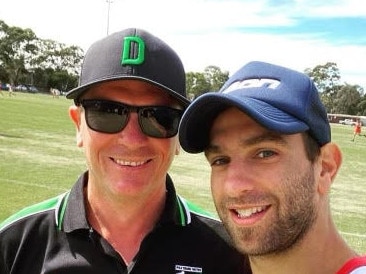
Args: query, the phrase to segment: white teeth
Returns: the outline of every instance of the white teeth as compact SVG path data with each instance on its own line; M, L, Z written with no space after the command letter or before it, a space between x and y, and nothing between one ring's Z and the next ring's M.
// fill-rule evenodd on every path
M244 218L249 217L253 214L263 211L266 208L264 207L253 207L255 208L244 209L236 210L237 214L238 217L240 218Z
M114 159L117 164L125 166L132 166L134 167L143 165L146 162L144 161L135 162L131 161L127 161L116 159Z

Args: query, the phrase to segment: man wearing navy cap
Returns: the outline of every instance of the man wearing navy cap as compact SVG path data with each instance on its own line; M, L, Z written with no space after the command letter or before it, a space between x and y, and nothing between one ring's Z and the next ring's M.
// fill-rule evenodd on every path
M221 273L249 273L245 258L229 244L229 238L221 222L198 210L176 193L173 183L167 172L175 156L179 152L178 127L183 111L189 104L185 91L185 72L180 58L166 43L144 30L131 28L113 34L93 44L87 52L83 62L79 86L65 95L76 103L68 110L76 129L77 145L84 149L88 169L77 181L69 192L21 211L8 219L0 227L0 273L25 273L29 274L50 273L84 274L89 273L101 274L126 273L136 274Z
M346 242L341 236L333 222L329 202L330 187L341 165L342 155L337 145L331 142L331 132L326 111L319 98L318 92L312 80L305 74L283 67L267 63L254 61L244 66L227 81L219 92L205 94L196 99L187 109L182 119L179 131L179 138L182 146L187 152L198 153L203 151L211 167L211 187L216 209L239 251L248 255L253 273L269 274L274 273L288 274L317 273L327 274L366 273L366 257L359 256Z

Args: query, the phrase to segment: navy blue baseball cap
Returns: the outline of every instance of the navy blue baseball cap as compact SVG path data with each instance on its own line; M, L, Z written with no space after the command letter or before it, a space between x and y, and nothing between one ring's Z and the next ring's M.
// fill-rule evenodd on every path
M192 153L203 152L209 143L209 136L211 127L214 120L221 112L230 107L236 107L248 115L264 127L281 134L293 134L307 131L317 142L321 146L331 141L331 132L326 110L320 99L317 88L312 80L305 74L283 67L263 62L254 61L245 65L232 76L228 80L218 92L210 92L202 95L192 102L185 112L182 118L179 131L180 144L185 151Z
M69 91L66 95L67 98L76 100L92 86L104 82L125 79L133 79L145 81L155 85L161 88L170 95L176 99L185 107L191 102L186 98L185 71L181 60L177 54L172 48L159 38L144 30L135 28L130 28L114 33L92 44L86 53L83 62L78 87Z

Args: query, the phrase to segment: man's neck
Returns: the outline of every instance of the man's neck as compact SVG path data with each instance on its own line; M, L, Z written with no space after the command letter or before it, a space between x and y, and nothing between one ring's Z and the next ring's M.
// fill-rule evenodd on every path
M154 227L158 221L164 209L166 197L165 187L163 190L155 194L149 199L133 199L123 202L113 202L107 199L92 200L97 197L89 197L90 201L87 202L87 212L88 220L92 227L104 238L108 241L121 256L128 265L137 253L144 238Z

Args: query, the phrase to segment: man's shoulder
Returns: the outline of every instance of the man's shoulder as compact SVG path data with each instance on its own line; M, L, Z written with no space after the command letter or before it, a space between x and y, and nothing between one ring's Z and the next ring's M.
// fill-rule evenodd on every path
M338 274L366 274L366 255L363 256L355 257L346 262L342 267L337 273Z
M202 256L202 254L212 254L211 252L216 253L215 257L226 262L226 266L231 264L232 266L236 265L238 267L235 272L236 273L251 273L249 265L248 257L240 253L234 248L233 243L221 221L216 215L179 196L179 198L190 215L191 220L187 224L181 231L184 236L180 237L180 241L183 241L194 247L195 251ZM235 273L234 272L221 269L216 273ZM225 269L225 263L221 266Z
M187 210L193 215L198 217L199 219L206 220L209 222L216 223L221 223L221 221L212 213L206 210L190 201L180 196L179 197L180 201L181 201L186 209Z
M32 219L34 217L40 216L44 213L46 214L50 213L54 216L58 214L61 204L64 199L68 194L68 192L62 194L52 198L43 201L26 207L17 212L6 219L0 224L0 233L8 228L14 227L16 224L26 220ZM57 216L56 216L55 220L57 220Z
M222 222L212 213L208 211L203 209L199 206L181 197L179 198L183 203L186 209L190 215L189 226L197 232L195 233L200 233L205 235L206 240L212 239L217 242L217 238L221 238L227 243L231 245L231 241L226 230L225 229Z

